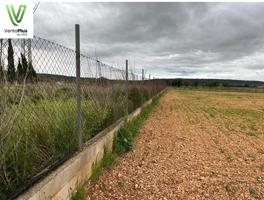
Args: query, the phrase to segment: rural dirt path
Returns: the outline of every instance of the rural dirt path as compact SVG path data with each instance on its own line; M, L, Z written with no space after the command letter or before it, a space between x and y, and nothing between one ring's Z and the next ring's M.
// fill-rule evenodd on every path
M158 200L177 199L264 199L264 138L263 125L259 124L253 128L261 135L255 136L248 135L241 132L254 125L246 123L252 118L244 120L239 117L231 117L220 111L220 106L235 106L239 108L251 108L256 110L264 104L264 94L249 96L252 94L238 94L240 101L234 96L215 94L211 95L210 92L190 93L170 89L161 99L158 107L145 122L136 138L133 150L122 157L112 166L104 171L96 182L87 186L87 200L120 199L129 199L133 200L152 199ZM260 122L264 119L264 110L259 110ZM213 113L205 108L215 108Z

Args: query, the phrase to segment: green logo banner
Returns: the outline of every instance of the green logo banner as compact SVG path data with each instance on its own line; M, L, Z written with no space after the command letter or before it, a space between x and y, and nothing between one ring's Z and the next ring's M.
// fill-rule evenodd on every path
M18 25L22 20L27 6L25 5L20 5L18 10L16 13L13 5L7 5L6 8L7 10L11 21L14 26L18 26Z

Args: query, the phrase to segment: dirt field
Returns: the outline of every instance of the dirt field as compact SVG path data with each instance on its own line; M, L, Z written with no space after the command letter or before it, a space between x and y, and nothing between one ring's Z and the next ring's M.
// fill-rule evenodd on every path
M159 105L156 110L143 125L137 138L133 150L122 157L111 167L105 170L96 183L87 185L87 199L136 199L140 200L145 199L165 200L176 199L264 199L264 93L222 92L179 90L171 89L161 98Z

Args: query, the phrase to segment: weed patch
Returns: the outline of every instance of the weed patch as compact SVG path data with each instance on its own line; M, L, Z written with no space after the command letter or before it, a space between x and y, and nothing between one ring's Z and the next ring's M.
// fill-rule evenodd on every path
M118 187L123 188L124 188L126 183L123 181L118 181L117 183Z
M264 172L264 164L263 162L260 166L261 171Z
M100 163L101 162L95 162L94 164L93 162L92 169L92 174L90 178L92 182L95 182L99 176L100 176L102 171L102 167Z
M92 167L92 170L91 181L93 181L93 182L97 180L97 178L101 175L102 171L102 169L107 167L111 165L115 162L117 156L111 152L106 149L108 148L105 148L104 153L104 155L101 161L99 162L95 162Z
M251 131L246 132L246 135L251 136L257 137L257 132L253 130L249 130Z
M113 143L113 152L119 155L128 151L132 149L133 145L133 140L137 133L139 129L148 116L158 103L160 96L157 96L153 98L152 103L142 108L141 113L136 117L130 121L125 122L125 123L118 131Z
M257 191L255 187L250 187L249 190L250 195L255 198L258 198L259 197Z
M76 191L71 195L70 200L83 200L85 197L86 193L85 189L83 185L78 185Z
M235 190L234 186L231 184L229 183L225 185L225 188L226 192L230 195L234 195L236 191Z

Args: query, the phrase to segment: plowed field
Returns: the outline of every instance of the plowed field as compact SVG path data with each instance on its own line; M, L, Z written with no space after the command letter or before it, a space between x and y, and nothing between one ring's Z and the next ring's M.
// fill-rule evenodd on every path
M119 158L117 162L108 169L104 170L97 182L87 186L87 199L136 199L140 200L145 199L220 199L264 199L264 93L224 92L181 90L170 89L162 97L157 108L144 123L137 137L132 151Z

